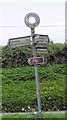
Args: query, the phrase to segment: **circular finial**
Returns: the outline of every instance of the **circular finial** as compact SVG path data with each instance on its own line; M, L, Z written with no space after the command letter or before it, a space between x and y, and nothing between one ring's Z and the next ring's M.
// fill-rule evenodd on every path
M24 21L27 26L31 28L34 28L38 26L40 22L40 20L39 16L35 13L31 12L32 13L29 13L25 16ZM33 22L29 22L32 20L35 20Z

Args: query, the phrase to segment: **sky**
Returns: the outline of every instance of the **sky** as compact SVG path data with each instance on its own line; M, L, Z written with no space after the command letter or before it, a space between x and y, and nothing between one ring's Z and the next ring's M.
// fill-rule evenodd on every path
M51 40L55 43L64 43L65 41L65 0L0 0L0 45L7 45L7 43L10 38L14 38L26 36L31 34L31 32L30 28L26 26L24 22L24 18L26 15L27 14L31 12L34 12L38 14L40 18L40 23L35 29L35 33L38 34L48 35L50 40Z

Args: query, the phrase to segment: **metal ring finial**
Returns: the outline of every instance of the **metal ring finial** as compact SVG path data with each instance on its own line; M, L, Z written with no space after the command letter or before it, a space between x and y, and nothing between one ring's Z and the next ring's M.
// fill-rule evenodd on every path
M32 13L29 13L25 16L24 21L27 26L31 28L34 28L38 26L40 22L40 20L39 16L35 13L31 12ZM29 19L32 17L35 18L35 22L34 23L30 23Z

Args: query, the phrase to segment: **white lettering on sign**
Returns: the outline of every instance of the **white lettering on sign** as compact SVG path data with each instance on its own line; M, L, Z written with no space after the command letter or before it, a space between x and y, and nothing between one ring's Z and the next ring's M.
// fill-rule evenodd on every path
M45 45L49 43L49 39L47 35L46 36L42 35L38 36L36 36L35 39L35 43L38 45L44 45L45 43Z
M21 38L23 39L18 38L14 39L16 38L12 39L9 39L8 45L13 48L23 46L31 46L31 40L28 38Z
M44 54L44 55L48 53L48 50L46 49L37 49L37 53L38 55L43 54Z
M29 58L28 61L29 65L39 65L44 64L44 57L32 57L34 58Z

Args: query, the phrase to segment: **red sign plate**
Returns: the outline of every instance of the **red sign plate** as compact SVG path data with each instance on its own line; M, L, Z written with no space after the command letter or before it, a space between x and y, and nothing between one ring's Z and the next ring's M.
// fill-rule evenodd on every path
M32 57L34 58L29 58L28 61L29 65L40 65L44 64L44 57Z

